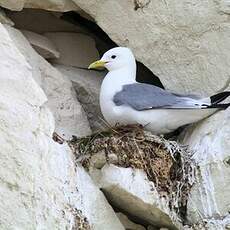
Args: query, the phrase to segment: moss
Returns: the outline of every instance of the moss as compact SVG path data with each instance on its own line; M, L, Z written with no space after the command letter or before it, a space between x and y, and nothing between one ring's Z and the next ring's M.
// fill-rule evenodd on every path
M116 154L118 158L116 165L127 168L128 167L137 169L141 169L145 171L150 181L154 182L156 188L161 196L168 196L170 201L169 205L171 209L176 210L180 215L184 217L186 212L186 207L188 195L192 184L192 180L194 172L193 162L191 160L191 155L185 147L179 146L176 142L167 140L162 137L157 136L145 131L139 126L122 126L107 130L108 131L99 132L87 137L79 139L75 137L69 143L77 159L81 159L82 165L87 169L89 168L91 156L103 151L106 153L108 163L110 164L108 154Z

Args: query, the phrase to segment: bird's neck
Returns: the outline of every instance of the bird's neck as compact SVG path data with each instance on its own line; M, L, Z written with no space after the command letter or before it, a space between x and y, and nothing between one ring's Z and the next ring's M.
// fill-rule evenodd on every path
M110 82L118 85L122 85L134 83L136 82L136 65L131 67L126 67L115 70L110 71L106 76L105 78L109 80Z
M135 81L136 75L136 68L129 68L125 67L127 68L121 68L117 70L113 70L108 73L105 77L102 83L101 88L100 94L100 98L105 97L109 98L113 98L114 94L122 90L123 85L129 84L136 83L136 79Z

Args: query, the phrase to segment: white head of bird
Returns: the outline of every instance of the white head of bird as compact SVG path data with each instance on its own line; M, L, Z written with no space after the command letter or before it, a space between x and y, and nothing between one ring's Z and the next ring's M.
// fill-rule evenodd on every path
M132 52L129 48L123 47L117 47L109 50L105 53L104 54L101 59L91 64L88 68L91 69L99 69L106 68L109 72L114 71L122 69L129 69L136 72L136 65L135 58Z

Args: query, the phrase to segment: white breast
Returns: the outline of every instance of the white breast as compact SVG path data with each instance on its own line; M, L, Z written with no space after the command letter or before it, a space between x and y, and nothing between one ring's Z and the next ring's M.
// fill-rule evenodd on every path
M130 70L120 69L118 70L109 72L105 77L102 83L100 93L100 105L101 111L106 121L110 123L111 125L115 125L116 123L121 122L124 117L123 110L119 107L121 106L116 106L114 102L113 103L113 98L116 93L122 90L123 85L127 84L131 84L137 82L133 79L136 77L130 74Z

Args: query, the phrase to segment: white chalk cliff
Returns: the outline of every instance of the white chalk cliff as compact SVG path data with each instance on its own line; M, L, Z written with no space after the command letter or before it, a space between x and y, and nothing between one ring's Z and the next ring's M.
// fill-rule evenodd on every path
M192 0L170 1L136 0L132 1L116 0L46 0L42 1L28 0L0 0L0 145L0 230L26 229L66 229L70 230L81 229L106 230L145 229L230 229L230 110L221 111L206 119L185 129L178 140L192 152L196 167L190 194L187 202L186 219L176 218L177 214L170 209L166 199L161 198L155 188L153 182L148 179L144 171L130 168L124 168L106 163L106 156L101 153L91 159L93 166L89 172L76 162L72 150L66 143L60 144L53 140L53 132L65 139L69 139L73 136L83 137L103 127L98 101L99 89L105 72L86 71L87 65L99 57L99 51L105 49L105 41L98 34L79 22L64 20L65 12L71 11L101 27L104 31L117 45L128 46L132 49L137 59L157 75L167 89L183 93L211 94L221 89L229 90L230 56L230 5L228 0L214 0L204 1Z

